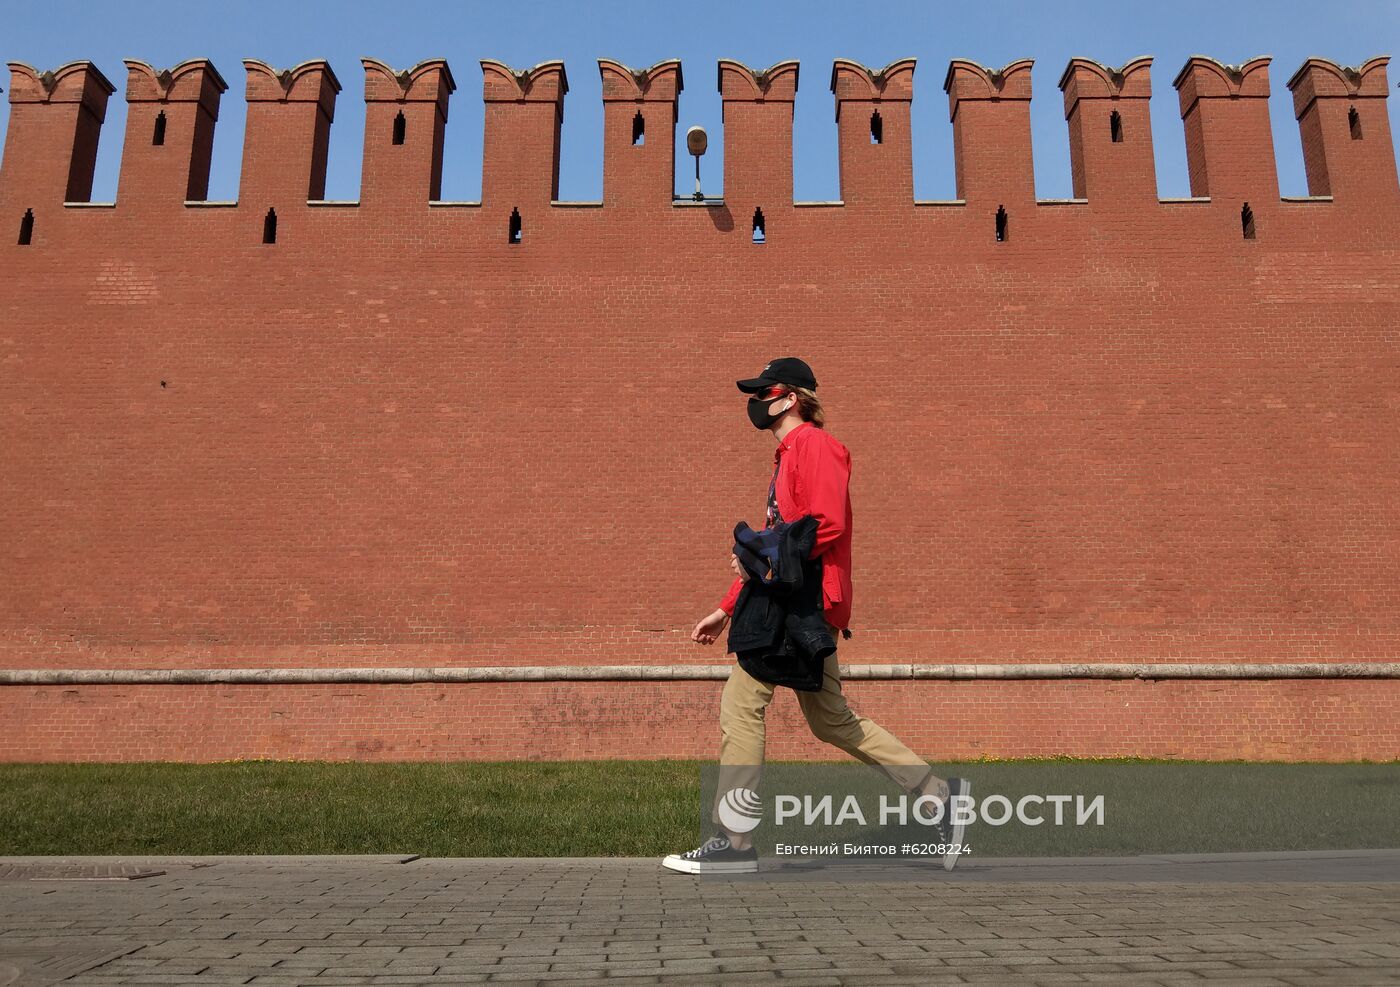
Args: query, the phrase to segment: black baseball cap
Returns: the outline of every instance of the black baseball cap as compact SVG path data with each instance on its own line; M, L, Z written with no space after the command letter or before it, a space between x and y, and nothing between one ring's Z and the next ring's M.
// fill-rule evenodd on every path
M774 384L785 384L815 390L818 384L807 362L795 357L785 357L772 360L764 366L758 377L736 381L737 387L742 391L749 393L756 393Z

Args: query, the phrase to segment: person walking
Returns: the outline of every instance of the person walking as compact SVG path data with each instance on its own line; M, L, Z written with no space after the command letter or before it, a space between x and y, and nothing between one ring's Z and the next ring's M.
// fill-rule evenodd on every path
M852 467L848 448L825 429L825 413L815 393L818 384L808 364L795 356L770 360L757 377L735 381L747 396L748 419L755 428L770 431L777 441L764 528L810 515L818 519L812 558L822 558L822 615L833 639L848 638L852 604L851 563L852 514L848 485ZM730 672L720 701L720 779L711 816L718 830L697 849L664 857L662 866L686 873L740 873L757 871L757 854L749 837L725 826L720 807L726 795L744 789L756 793L764 759L766 711L776 687L750 675L737 662ZM913 797L926 796L946 806L939 829L942 843L962 844L962 824L948 824L947 800L971 792L966 778L939 779L933 768L883 727L850 709L842 692L837 656L834 652L825 659L822 688L815 692L796 690L800 707L814 735L885 774ZM719 607L696 623L690 639L705 647L715 643L728 624L749 570L731 553L730 566L737 574ZM954 867L957 852L943 855L945 870Z

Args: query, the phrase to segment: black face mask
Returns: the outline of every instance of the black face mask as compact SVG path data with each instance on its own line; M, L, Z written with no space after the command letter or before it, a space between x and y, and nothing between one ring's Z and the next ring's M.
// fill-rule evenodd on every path
M788 395L784 394L780 397L768 401L758 398L750 398L747 405L748 417L756 429L770 429L787 411L776 414L771 414L767 411L773 404L786 399Z

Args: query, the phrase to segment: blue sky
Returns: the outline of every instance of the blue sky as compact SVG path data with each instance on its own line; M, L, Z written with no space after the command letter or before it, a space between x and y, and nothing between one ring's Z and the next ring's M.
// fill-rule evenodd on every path
M828 86L833 58L844 56L877 68L903 57L916 57L913 133L915 197L925 200L955 197L951 134L942 82L951 58L968 58L995 69L1024 56L1034 59L1032 117L1037 195L1048 199L1071 195L1067 132L1057 81L1069 58L1083 55L1116 67L1141 54L1154 57L1152 115L1160 195L1189 195L1181 121L1171 81L1190 54L1204 54L1235 65L1257 55L1271 55L1272 125L1282 194L1306 194L1299 138L1286 81L1306 57L1318 54L1349 66L1396 50L1400 38L1400 2L1185 2L1151 7L1126 1L1045 3L817 2L522 2L252 2L199 5L135 0L103 5L55 0L39 3L4 1L0 14L0 54L45 70L75 59L91 59L116 86L103 130L93 200L114 199L125 123L123 57L140 58L161 69L191 57L210 57L228 82L216 133L210 199L236 199L244 119L242 58L255 56L281 69L311 58L327 58L342 83L331 139L326 198L358 199L364 116L362 56L377 57L400 69L430 56L447 58L457 82L447 129L442 198L472 201L480 196L482 119L480 58L494 58L521 69L549 59L564 59L570 85L562 131L561 199L600 200L602 187L601 85L596 60L600 55L640 68L671 57L682 59L685 82L677 134L698 123L712 135L703 168L706 193L721 192L722 131L715 64L723 56L761 69L789 57L801 63L794 127L795 199L837 199L839 192L833 102ZM684 194L693 186L693 164L681 147L677 156L677 188ZM1392 132L1400 132L1400 99L1389 99ZM1390 66L1391 93L1400 78L1399 61ZM0 104L0 134L8 123L8 103Z

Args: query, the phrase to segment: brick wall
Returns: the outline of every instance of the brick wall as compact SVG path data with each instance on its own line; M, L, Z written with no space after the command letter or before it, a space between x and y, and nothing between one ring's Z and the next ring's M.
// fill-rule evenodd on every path
M1149 127L1150 58L1114 70L1077 58L1061 77L1077 199L1036 201L1031 169L1028 59L996 71L955 60L945 79L957 157L958 201L914 203L909 130L913 61L874 71L840 59L833 68L842 204L793 203L790 138L797 63L757 71L723 61L725 201L672 201L679 62L638 71L601 59L606 123L603 202L556 203L565 67L548 61L525 73L484 60L485 154L481 202L434 205L454 77L442 60L401 72L367 59L364 184L358 204L319 202L340 81L323 61L283 71L247 61L248 124L238 203L201 202L224 79L203 60L162 72L130 62L128 123L116 204L84 204L110 84L87 62L45 73L14 63L0 193L0 669L716 663L724 654L689 642L691 627L724 596L733 523L761 520L774 442L749 426L734 382L779 355L800 355L815 368L831 431L853 450L855 592L843 661L1393 661L1400 648L1400 193L1386 111L1386 58L1349 70L1312 58L1290 79L1312 197L1280 199L1267 112L1268 59L1233 67L1194 57L1176 77L1194 199L1158 200ZM560 682L402 686L0 686L0 759L199 759L247 756L407 758L713 756L719 683ZM852 682L858 704L929 756L1072 753L1327 759L1400 756L1400 683L1395 681ZM776 733L771 756L846 756L804 738L800 723ZM763 211L766 243L752 242L754 211Z

